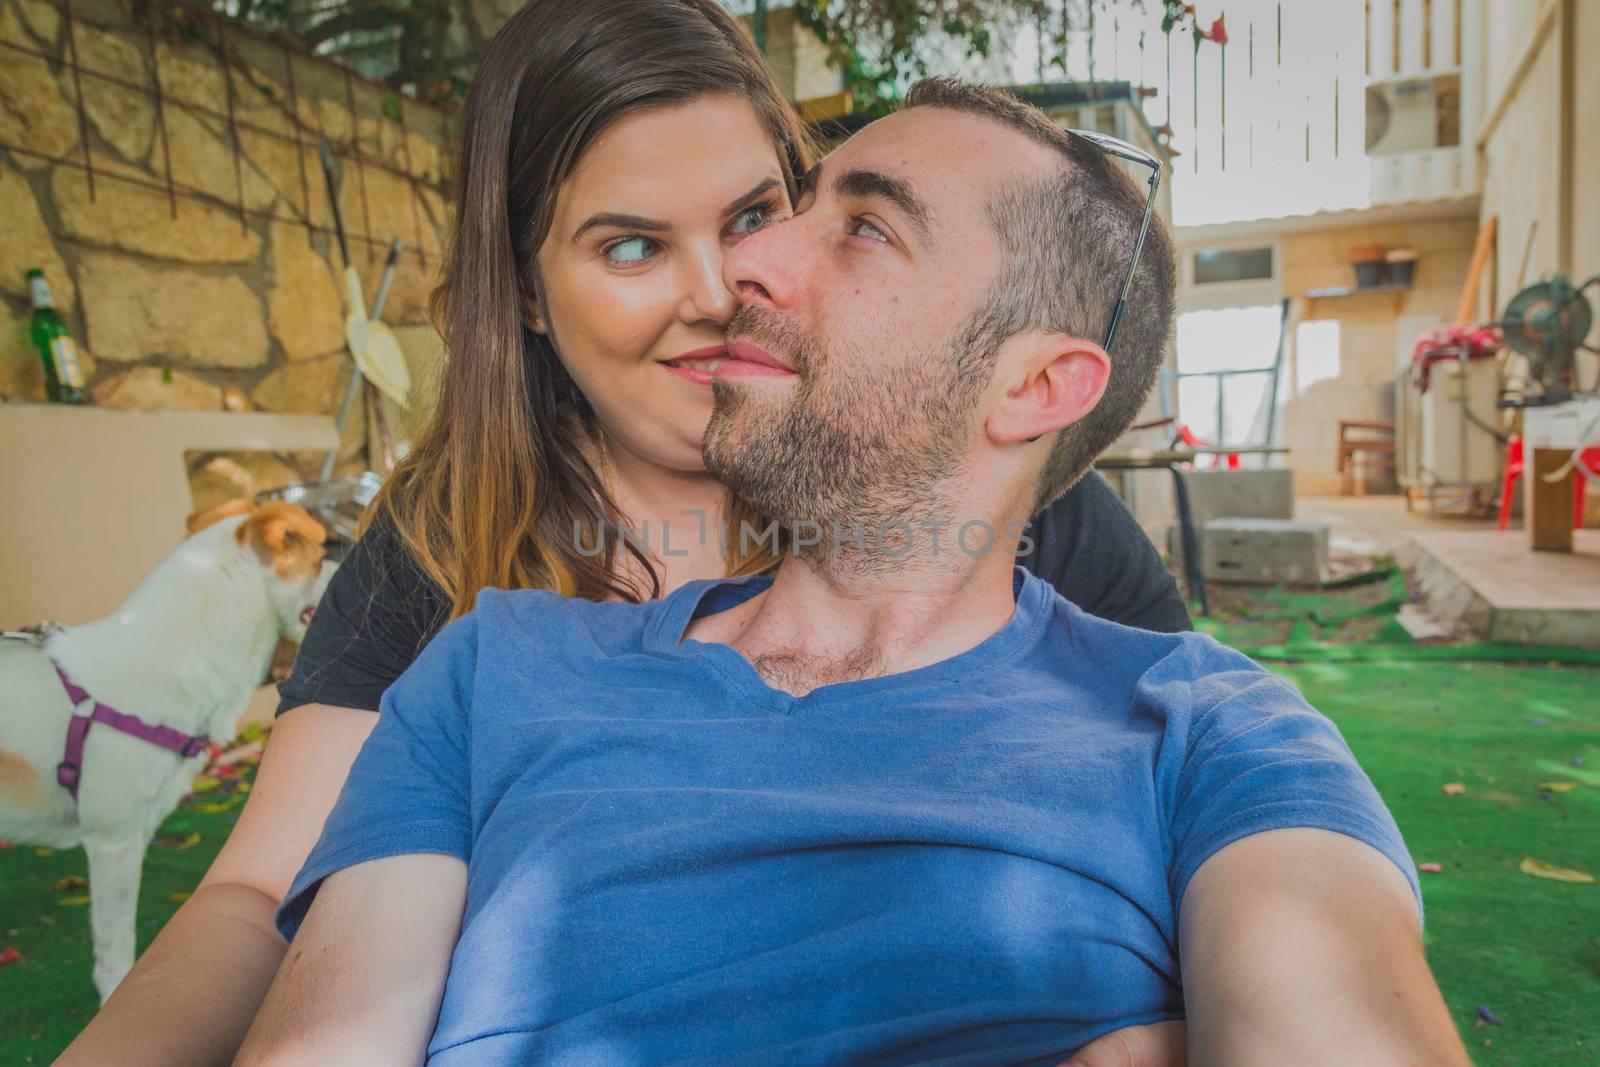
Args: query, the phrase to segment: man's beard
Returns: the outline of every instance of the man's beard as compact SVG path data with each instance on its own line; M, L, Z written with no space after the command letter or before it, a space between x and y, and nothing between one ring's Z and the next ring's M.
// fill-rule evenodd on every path
M713 380L714 409L702 444L707 470L761 512L795 533L797 524L816 522L821 537L814 551L798 550L797 554L842 560L834 538L858 529L864 535L846 556L871 567L874 555L905 559L894 551L900 523L920 531L930 522L962 522L943 487L965 460L972 413L987 379L992 357L975 364L954 351L905 352L887 364L831 349L771 311L747 306L731 322L728 335L755 341L794 365L799 380L780 397L763 396L764 386Z

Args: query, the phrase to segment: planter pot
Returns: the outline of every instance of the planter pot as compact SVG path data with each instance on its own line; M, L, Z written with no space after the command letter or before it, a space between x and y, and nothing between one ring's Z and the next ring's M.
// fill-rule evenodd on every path
M1389 251L1385 256L1385 272L1388 284L1409 288L1412 283L1418 253L1413 249L1403 248Z
M1370 288L1382 285L1384 278L1384 249L1374 246L1366 246L1353 249L1350 254L1355 274L1357 288Z
M1384 281L1384 270L1385 264L1381 259L1370 261L1358 261L1353 264L1357 288L1370 288L1382 285Z

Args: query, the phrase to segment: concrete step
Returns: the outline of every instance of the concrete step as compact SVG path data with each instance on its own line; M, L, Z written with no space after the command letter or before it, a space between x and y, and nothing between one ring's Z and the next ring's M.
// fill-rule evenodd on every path
M1447 625L1462 624L1483 640L1600 649L1600 530L1575 530L1573 553L1532 552L1524 531L1448 530L1413 533L1396 554L1399 562L1413 573L1429 611Z

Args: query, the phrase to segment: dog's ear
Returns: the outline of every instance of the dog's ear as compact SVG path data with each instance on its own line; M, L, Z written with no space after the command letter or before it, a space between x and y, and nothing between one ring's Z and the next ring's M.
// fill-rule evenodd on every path
M236 531L237 543L249 546L264 565L272 565L279 576L288 579L316 573L326 552L322 545L327 536L324 527L299 506L278 501L270 501L260 506Z
M247 498L237 498L211 508L190 514L186 520L188 534L192 535L221 520L235 515L248 514L254 509L254 504Z

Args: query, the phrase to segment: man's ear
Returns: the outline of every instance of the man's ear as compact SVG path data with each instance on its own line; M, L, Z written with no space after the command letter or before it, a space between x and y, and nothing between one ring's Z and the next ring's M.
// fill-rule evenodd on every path
M1092 341L1063 334L1030 332L1008 339L997 358L996 379L1004 388L985 421L986 430L991 440L999 443L1030 442L1082 419L1099 403L1107 386L1111 361L1102 347Z

